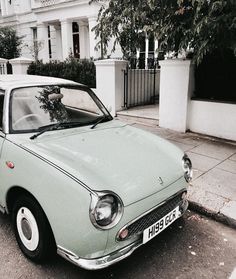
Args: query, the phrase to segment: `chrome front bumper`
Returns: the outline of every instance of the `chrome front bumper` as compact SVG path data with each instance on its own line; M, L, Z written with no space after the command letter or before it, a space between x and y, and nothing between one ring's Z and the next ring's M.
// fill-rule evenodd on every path
M122 260L126 258L132 254L136 249L142 245L143 245L142 239L141 239L121 249L107 255L99 258L89 259L81 258L70 251L60 246L57 246L57 253L61 256L67 260L80 267L84 269L91 270L96 270L105 268ZM187 199L182 205L181 212L182 214L178 217L181 217L185 212L187 210L188 204Z
M142 245L142 241L138 241L131 244L123 248L108 255L99 258L91 259L86 259L78 257L78 256L71 252L59 246L57 248L57 253L61 256L67 260L80 267L84 269L91 270L96 270L105 268L122 260L131 255L138 247Z

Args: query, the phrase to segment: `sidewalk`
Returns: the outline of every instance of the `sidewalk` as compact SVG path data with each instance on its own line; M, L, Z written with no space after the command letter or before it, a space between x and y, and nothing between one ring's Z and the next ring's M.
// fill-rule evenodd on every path
M140 123L136 123L132 120L122 118L122 121L130 123L134 123L134 126L143 129L167 139L174 144L180 147L183 151L187 153L191 160L193 165L193 179L188 190L188 196L190 203L190 207L210 216L217 220L228 224L236 228L236 142L218 139L202 135L191 133L180 133L153 125Z

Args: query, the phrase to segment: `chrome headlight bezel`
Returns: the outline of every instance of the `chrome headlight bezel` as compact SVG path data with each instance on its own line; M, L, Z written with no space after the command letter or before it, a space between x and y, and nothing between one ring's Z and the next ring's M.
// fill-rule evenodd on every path
M183 166L185 180L189 183L192 179L193 172L192 171L192 165L191 161L187 155L185 153L182 159L182 168Z
M116 194L110 191L104 191L100 192L96 192L92 194L91 195L91 200L89 212L90 219L93 225L97 228L103 230L108 230L116 226L119 222L123 214L124 208L123 202L122 201L120 197ZM101 209L99 206L101 203L105 203L109 204L110 203L106 201L106 199L108 200L109 198L114 200L113 201L112 206L116 208L114 213L114 208L112 208L113 210L110 222L108 224L102 225L97 218L98 214L98 210Z

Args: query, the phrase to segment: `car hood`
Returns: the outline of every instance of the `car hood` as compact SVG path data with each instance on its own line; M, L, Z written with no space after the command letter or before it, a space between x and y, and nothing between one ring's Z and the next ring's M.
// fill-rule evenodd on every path
M21 143L24 147L51 162L80 180L93 190L100 191L107 190L112 191L119 195L123 201L125 206L142 199L159 191L166 187L178 179L183 175L182 165L182 161L183 152L173 145L160 137L115 120L113 121L101 124L92 130L86 127L49 132L40 136L35 140L28 140Z

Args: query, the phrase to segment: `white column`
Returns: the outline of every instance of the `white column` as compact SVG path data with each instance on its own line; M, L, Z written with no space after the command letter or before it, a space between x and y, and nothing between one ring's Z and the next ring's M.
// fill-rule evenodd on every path
M14 3L11 3L10 5L9 1L6 0L4 1L6 14L8 16L13 14L14 12L14 8L13 7Z
M192 95L194 88L194 67L190 60L171 59L173 60L164 60L159 62L161 67L160 84L160 92L159 115L159 126L181 132L185 132L188 128L188 114L190 99Z
M126 69L128 62L123 60L108 59L106 60L101 60L95 61L96 69L96 79L97 87L96 92L98 96L107 108L110 110L112 115L115 116L117 111L123 110L124 102L124 70Z
M155 59L158 58L158 48L159 46L158 41L159 40L155 39L154 44L154 57Z
M69 56L72 52L73 55L73 45L72 28L72 23L70 20L66 19L61 21L61 28L62 46L62 56L63 60L64 60L69 57Z
M62 48L62 57L64 61L72 52L73 55L73 45L72 28L72 23L70 20L66 19L61 21L61 30Z
M55 28L56 38L56 60L58 60L62 61L63 60L62 55L62 41L61 30L61 26L59 25L55 25L54 28Z
M1 0L0 2L1 6L2 16L5 16L6 14L6 9L5 0Z
M88 56L95 58L100 58L101 54L101 49L95 50L95 48L99 39L95 39L95 32L91 30L97 25L97 17L95 16L93 17L88 18L89 24L89 39L90 51L90 55Z
M27 71L29 66L34 60L28 58L22 57L18 57L20 58L17 58L9 60L9 61L12 66L13 74L27 74Z
M44 63L49 62L49 54L48 37L48 26L45 24L42 23L37 25L37 38L39 46L39 50L38 57L39 60L43 60Z
M84 22L79 22L79 29L80 47L80 58L89 58L89 50L88 33L89 33L88 26L89 25Z

